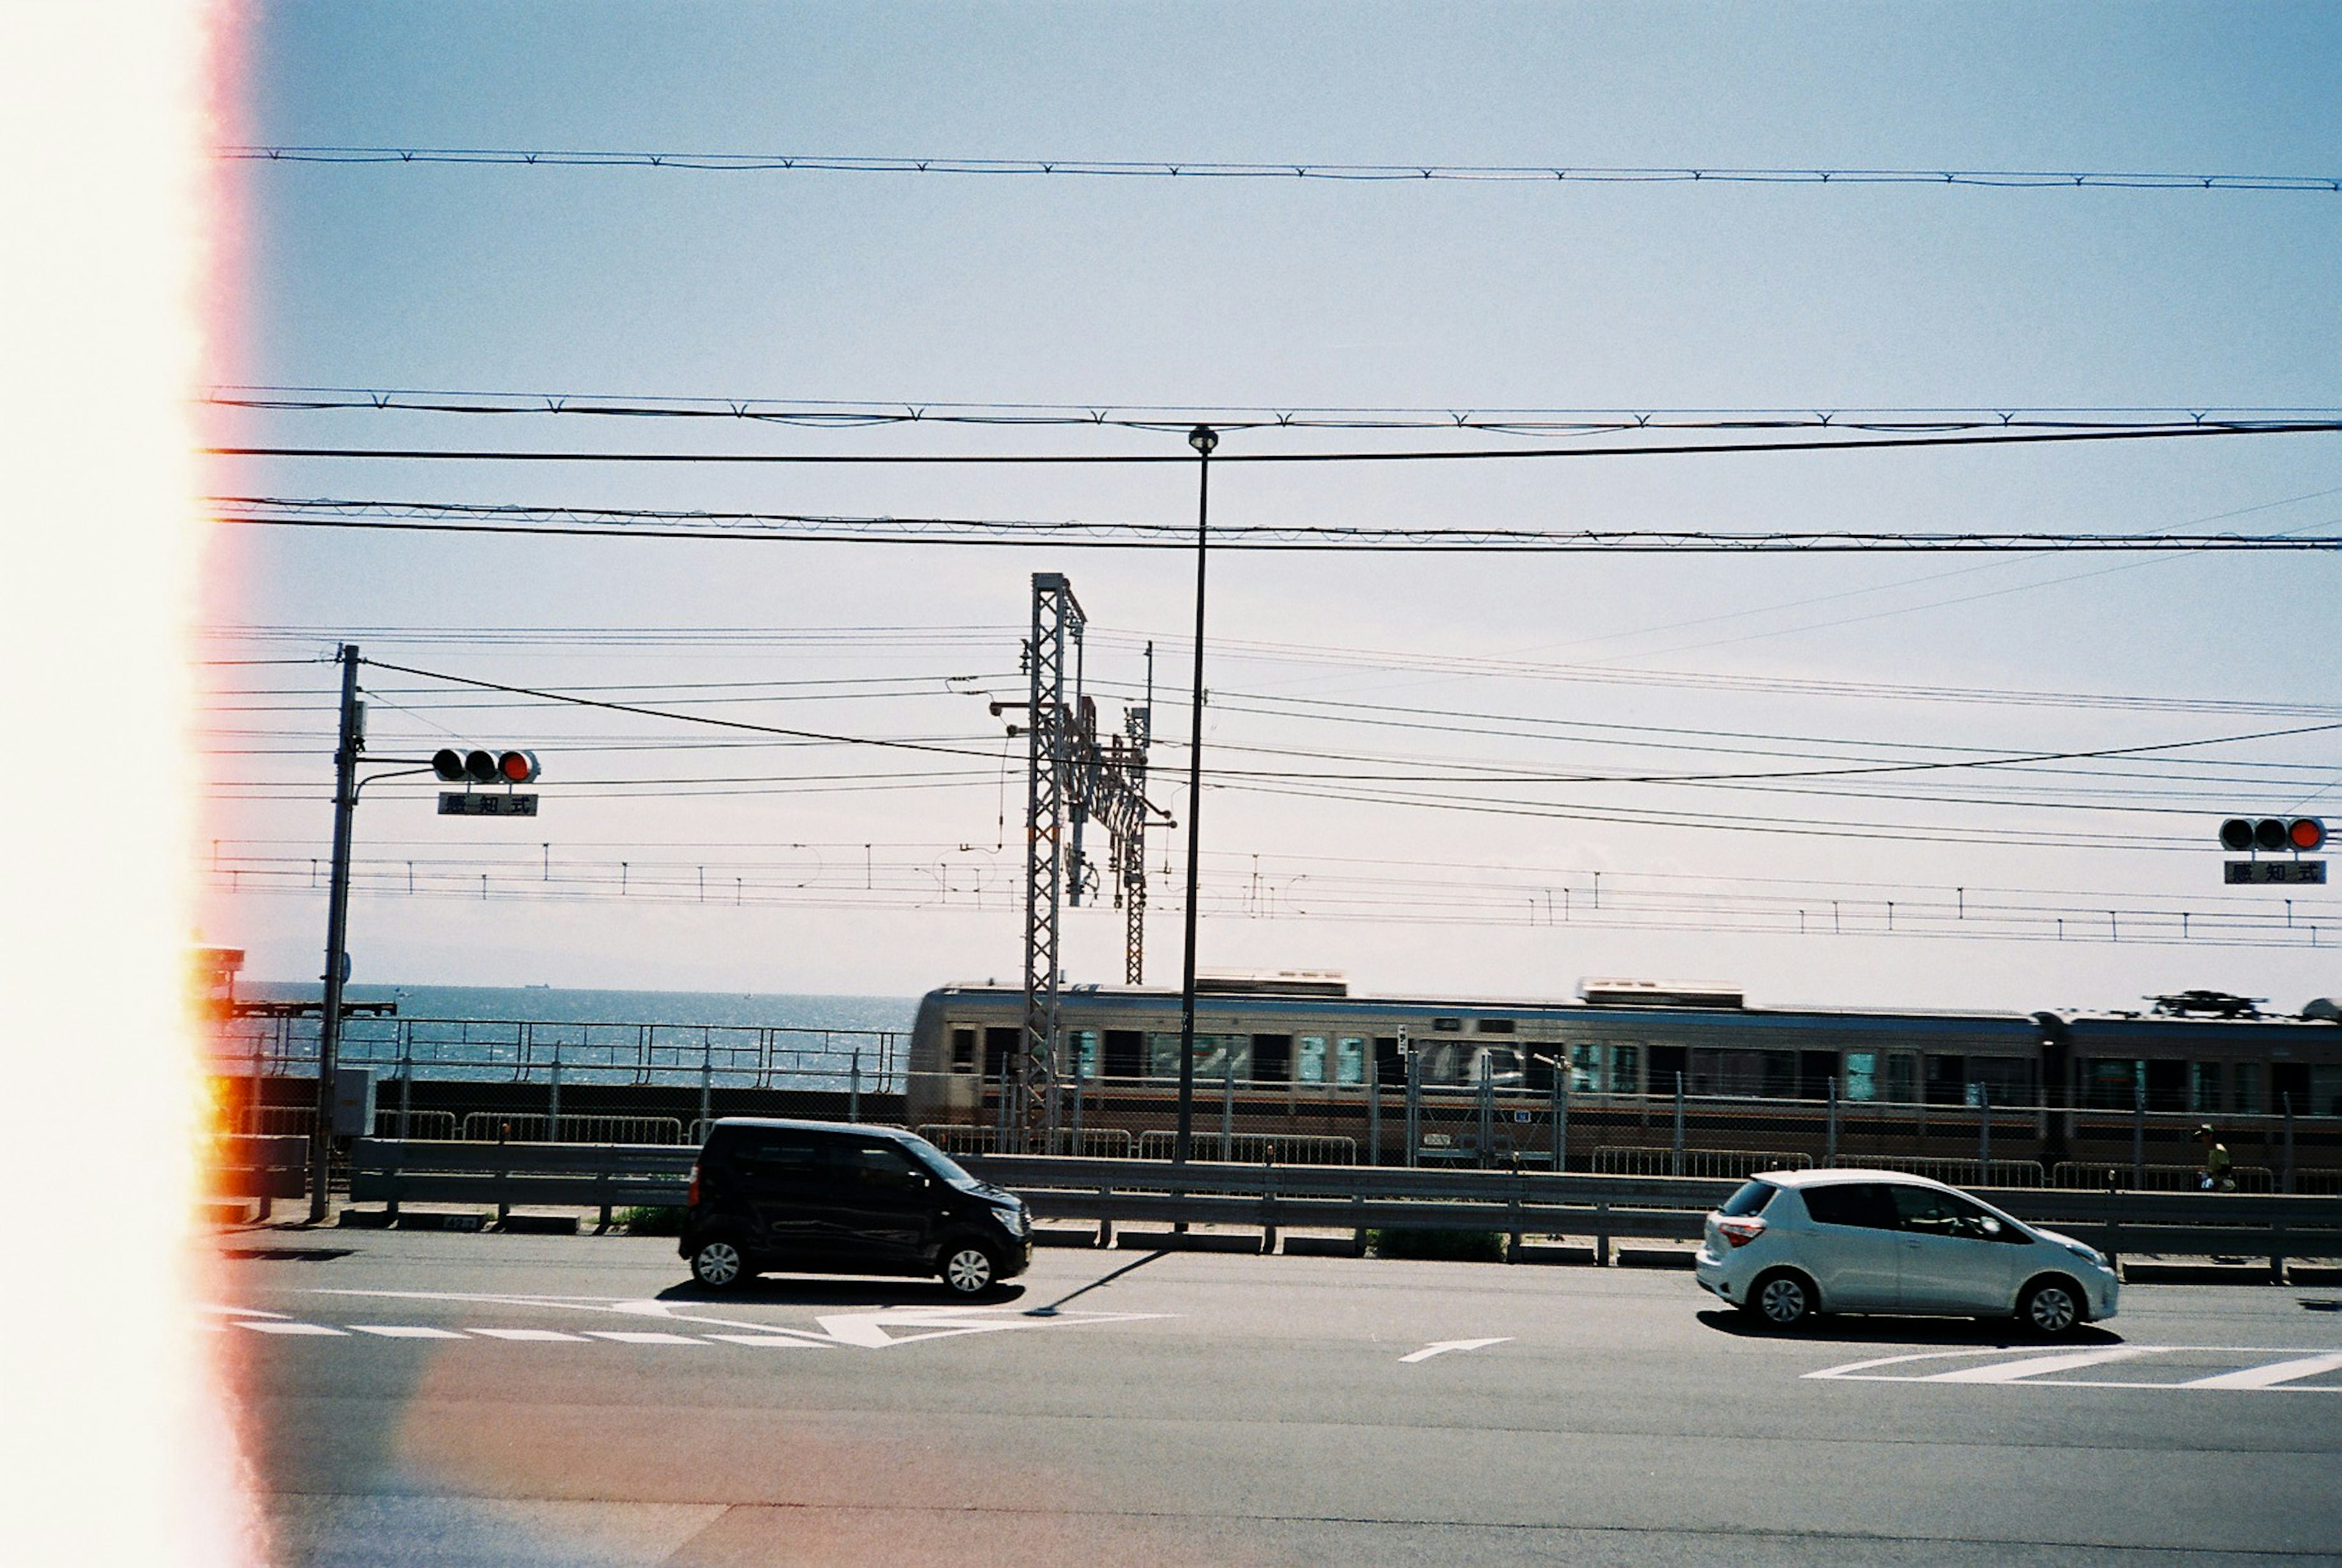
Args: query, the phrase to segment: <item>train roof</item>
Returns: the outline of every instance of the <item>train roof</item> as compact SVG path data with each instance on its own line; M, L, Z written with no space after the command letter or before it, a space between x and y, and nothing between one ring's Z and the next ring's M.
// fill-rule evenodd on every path
M1563 998L1431 996L1406 994L1331 995L1314 991L1221 990L1198 988L1198 1000L1217 1004L1273 1005L1294 1010L1356 1009L1400 1010L1463 1016L1540 1014L1582 1018L1654 1014L1687 1019L1794 1018L1965 1023L2032 1026L2037 1014L2020 1011L1842 1007L1813 1004L1728 1007L1672 1000L1590 1001ZM1180 993L1170 988L1094 984L1064 986L1060 995L1068 1000L1176 1003ZM989 982L949 984L930 994L937 997L959 995L1005 999L1021 995L1021 987Z

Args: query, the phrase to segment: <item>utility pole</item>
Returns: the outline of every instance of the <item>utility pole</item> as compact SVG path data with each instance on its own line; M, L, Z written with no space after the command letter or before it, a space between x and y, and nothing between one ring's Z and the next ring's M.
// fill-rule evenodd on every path
M1193 1133L1195 1030L1199 869L1201 759L1204 697L1204 650L1207 550L1208 461L1219 439L1210 425L1197 424L1189 434L1188 442L1199 456L1195 623L1191 701L1191 725L1182 998L1175 1164L1186 1164L1191 1157Z
M326 1219L337 1063L346 964L346 927L354 817L357 796L356 769L364 743L363 709L356 697L359 647L345 643L338 649L342 683L335 768L334 838L320 1031L316 1119L312 1152L310 1223L321 1223Z

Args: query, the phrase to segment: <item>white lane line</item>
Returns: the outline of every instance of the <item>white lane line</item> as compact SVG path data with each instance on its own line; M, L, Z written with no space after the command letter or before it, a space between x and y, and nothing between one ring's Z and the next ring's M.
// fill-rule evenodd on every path
M1419 1350L1398 1358L1401 1363L1412 1363L1423 1362L1438 1355L1451 1352L1475 1350L1499 1343L1510 1342L1513 1336L1492 1337L1433 1343Z
M345 1330L323 1325L298 1322L237 1319L237 1326L261 1333L286 1335L321 1335L346 1337Z
M2257 1389L2269 1388L2342 1368L2342 1352L2316 1354L2193 1380L2177 1386L2197 1389Z
M2097 1350L2033 1357L1931 1374L1917 1381L1965 1383L2006 1383L2034 1376L2068 1371L2162 1353L2160 1347L2122 1345Z
M464 1333L444 1328L418 1325L387 1325L354 1323L347 1326L356 1332L387 1338L405 1339L460 1340L466 1337Z
M582 1336L546 1329L528 1328L502 1328L482 1327L470 1330L471 1333L502 1340L524 1342L555 1342L579 1343L587 1343Z
M200 1303L195 1309L200 1312L247 1318L281 1320L288 1318L290 1314L280 1313L238 1306Z
M640 1331L584 1331L592 1338L626 1343L640 1344L705 1345L706 1340L665 1333Z
M706 1336L710 1339L742 1345L779 1348L826 1349L831 1347L818 1341L775 1334L746 1334L719 1333Z

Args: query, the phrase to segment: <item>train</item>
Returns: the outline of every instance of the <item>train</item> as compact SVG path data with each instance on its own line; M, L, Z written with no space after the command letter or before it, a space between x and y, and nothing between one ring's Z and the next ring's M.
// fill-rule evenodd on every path
M1837 1156L1867 1138L1872 1156L1926 1158L1977 1124L2005 1156L2057 1164L2153 1131L2158 1155L2185 1160L2176 1120L2207 1119L2274 1161L2277 1136L2342 1142L2342 1003L2321 997L2293 1016L2265 1014L2257 1000L2202 990L2151 998L2137 1011L1947 1011L1755 1006L1736 985L1623 979L1586 980L1571 1001L1355 994L1336 974L1295 973L1199 979L1196 1004L1193 1124L1217 1139L1346 1141L1355 1158L1380 1164L1470 1147L1475 1156L1552 1161L1556 1115L1568 1115L1560 1158L1575 1169L1604 1148L1647 1146L1655 1115L1690 1115L1702 1136L1764 1136L1800 1157ZM1078 1116L1083 1148L1119 1148L1123 1137L1160 1149L1176 1106L1181 1001L1176 990L1079 984L1061 990L1057 1105L1042 1120L1064 1133ZM1022 989L956 984L928 992L918 1006L907 1054L906 1114L912 1124L968 1149L1006 1145L1022 1108L1013 1066L1023 1036Z

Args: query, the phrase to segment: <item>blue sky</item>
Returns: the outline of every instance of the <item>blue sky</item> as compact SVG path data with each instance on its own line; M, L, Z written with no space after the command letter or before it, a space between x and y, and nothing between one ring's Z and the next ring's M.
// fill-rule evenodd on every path
M238 333L215 345L221 382L936 402L1618 408L2342 406L2342 200L2303 194L1881 187L1258 183L239 164ZM669 7L337 5L262 10L242 45L250 142L1117 159L2333 173L2342 125L2342 25L2327 7ZM1360 771L1507 765L1678 772L1697 755L1525 739L1544 720L2024 752L2143 745L2317 723L2310 717L1812 694L1812 681L2329 704L2342 672L2331 557L1221 558L1215 561L1212 744L1379 759ZM2328 950L2264 932L2249 945L2071 939L1718 932L1756 899L1922 905L1957 886L2021 889L2028 908L2277 909L2223 897L2210 831L2221 812L2338 804L2330 733L2185 752L2221 780L2090 780L2127 795L2024 794L2008 805L1538 785L1547 805L1957 824L1978 844L1626 825L1211 792L1205 967L1333 967L1368 985L1563 995L1586 974L1690 974L1740 981L1757 999L2041 1006L2201 984L2298 1001L2342 989ZM356 625L382 658L517 684L916 678L927 694L726 707L776 724L1000 741L980 701L943 690L946 673L1011 689L1029 573L1066 570L1097 625L1091 673L1127 683L1151 634L1176 689L1190 578L1180 558L1094 553L506 540L232 530L215 551L213 620L295 630L225 652L310 654ZM998 780L822 794L589 794L562 779L737 775L746 753L559 753L533 841L429 817L426 795L386 786L360 825L381 863L522 857L579 868L563 898L360 896L354 941L366 978L899 992L1016 968L1015 912L949 902L1004 857ZM2342 531L2342 445L2328 435L2080 449L1218 471L1221 521L1498 522L1617 527L2040 529ZM221 466L232 494L1177 520L1194 504L1185 470L648 470L288 462ZM323 854L325 714L311 697L270 697L268 757L218 756L208 833L250 864L206 908L207 935L251 946L259 974L312 974L322 900L304 884L268 891L261 856ZM315 413L219 419L220 433L308 442L763 446L810 451L1129 450L1136 439L1076 431L802 434ZM1237 710L1239 693L1506 715L1501 737L1330 724ZM1600 870L1606 885L1683 893L1642 925L1559 928L1506 913ZM756 647L626 647L422 635L517 626L777 629ZM737 906L646 903L633 867L717 864L742 880ZM2113 833L2201 838L2204 852L2049 849L2014 841L2087 822ZM388 692L375 748L491 722ZM1115 979L1119 923L1101 912L1069 927L1072 978ZM491 716L562 744L606 744L611 722L539 711ZM896 846L896 891L846 884L861 844ZM1152 974L1176 973L1168 881L1158 882ZM1633 684L1490 662L1523 659L1638 673ZM1406 863L1300 913L1365 859ZM292 665L270 682L322 694L327 671Z

